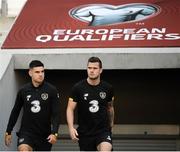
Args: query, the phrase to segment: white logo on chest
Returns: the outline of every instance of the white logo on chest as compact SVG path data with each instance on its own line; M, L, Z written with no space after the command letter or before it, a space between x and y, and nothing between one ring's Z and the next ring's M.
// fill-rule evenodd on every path
M99 102L97 100L93 100L88 103L92 106L89 107L89 111L93 113L95 113L99 111Z
M48 94L47 93L43 93L42 92L41 97L43 100L47 100L48 98Z
M87 100L88 94L89 93L86 93L82 96L84 96L84 100Z
M36 100L35 100L31 102L32 105L31 110L33 113L37 113L40 112L41 108L40 105L40 101Z
M106 97L106 93L104 92L100 92L99 95L101 98L101 99L105 99Z
M27 101L29 101L31 97L31 95L27 95L26 97Z

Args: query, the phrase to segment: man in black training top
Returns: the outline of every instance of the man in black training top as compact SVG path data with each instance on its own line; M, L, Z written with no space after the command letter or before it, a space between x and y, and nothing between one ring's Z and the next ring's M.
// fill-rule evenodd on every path
M111 151L112 147L111 130L113 126L114 115L113 100L114 100L113 89L111 85L104 81L100 80L100 76L102 72L102 64L101 60L97 57L92 57L88 59L87 70L88 78L77 83L73 86L71 94L68 102L67 111L67 119L70 135L73 140L78 140L80 149L82 151ZM77 105L78 121L78 128L77 131L74 127L74 111Z
M59 95L57 89L52 85L44 81L44 66L42 62L37 60L33 60L29 65L29 74L31 78L32 82L25 85L18 91L16 99L15 104L11 112L5 135L5 143L8 147L10 145L12 138L11 133L15 125L21 109L23 106L23 113L21 122L21 126L18 133L17 132L18 137L18 141L17 145L19 151L33 151L31 150L40 151L50 151L52 146L57 140L58 130L60 121L59 117L61 112L59 111L60 107Z

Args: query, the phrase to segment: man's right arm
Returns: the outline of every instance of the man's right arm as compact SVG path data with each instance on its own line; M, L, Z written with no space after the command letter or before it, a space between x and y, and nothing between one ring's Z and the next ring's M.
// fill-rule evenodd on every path
M68 104L66 112L68 126L69 128L69 132L72 140L79 140L77 136L78 136L77 130L74 128L74 111L77 105L77 102L74 102L72 98L69 98Z

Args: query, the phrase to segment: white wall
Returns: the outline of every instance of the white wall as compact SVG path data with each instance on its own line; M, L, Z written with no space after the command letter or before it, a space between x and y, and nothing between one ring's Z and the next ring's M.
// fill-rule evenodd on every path
M15 133L19 124L19 119L12 133L13 139L12 143L10 147L6 147L4 143L4 136L6 129L9 117L12 107L13 107L17 91L19 87L17 80L18 79L16 74L14 70L14 60L11 55L3 55L3 59L2 57L2 54L0 54L0 74L1 72L0 79L0 119L0 150L4 150L2 151L9 150L17 150L16 145L16 133Z

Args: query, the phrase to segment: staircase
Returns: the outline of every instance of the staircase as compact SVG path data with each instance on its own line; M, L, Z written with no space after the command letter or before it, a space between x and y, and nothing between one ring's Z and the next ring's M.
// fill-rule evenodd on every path
M138 135L113 135L113 150L116 151L174 151L179 150L177 143L178 143L180 139L179 136L161 135ZM78 143L76 143L72 142L68 136L68 135L61 136L61 137L53 147L52 150L55 151L79 151Z

